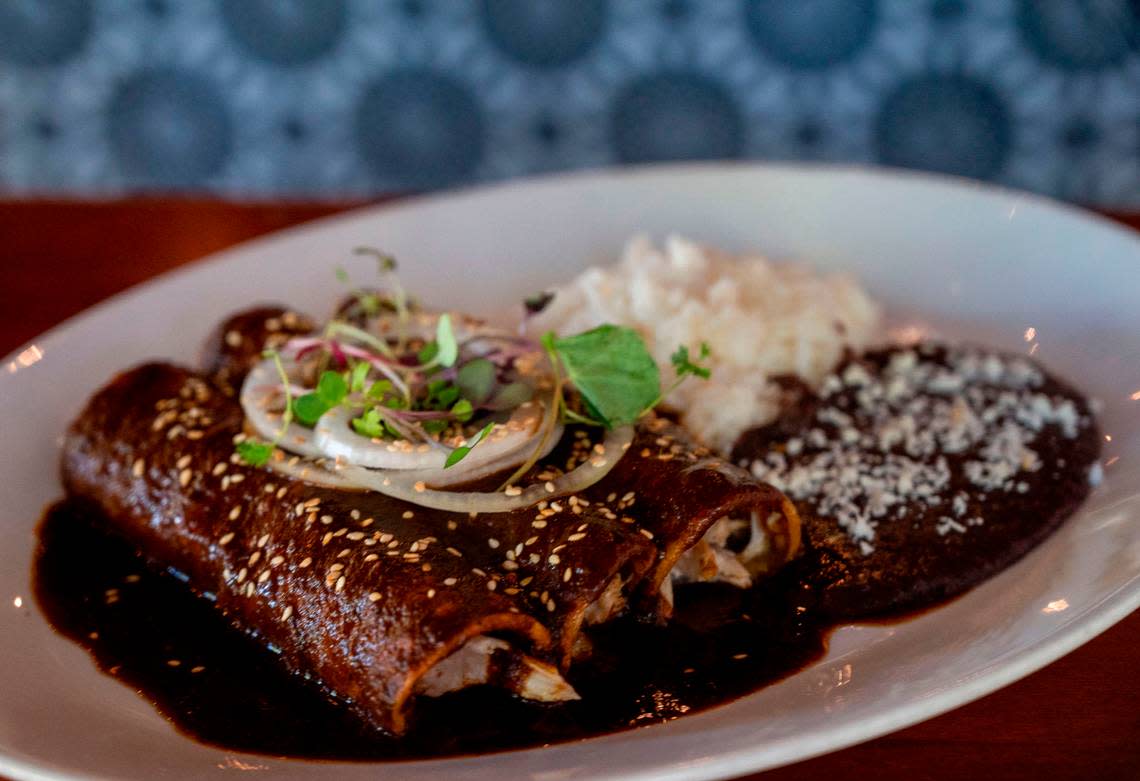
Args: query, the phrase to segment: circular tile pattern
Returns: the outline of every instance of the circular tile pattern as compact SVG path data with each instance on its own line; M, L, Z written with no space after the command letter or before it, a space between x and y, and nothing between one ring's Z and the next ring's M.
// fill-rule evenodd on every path
M744 122L735 103L720 84L697 73L662 72L635 81L623 90L614 101L611 132L616 155L622 162L643 162L665 160L722 159L740 156L743 144Z
M118 87L107 108L109 143L123 173L130 183L165 188L197 186L222 170L233 147L233 129L227 106L213 83L194 72L171 68L141 70L135 73Z
M1140 48L1140 3L1135 0L1019 0L1017 19L1023 39L1041 60L1066 70L1097 69L1118 65L1133 49Z
M489 39L504 53L523 64L543 68L557 67L573 62L586 54L601 38L605 24L606 6L603 0L482 0L482 17Z
M346 0L321 0L315 3L308 0L222 0L220 10L227 27L237 42L256 57L278 65L297 65L314 61L332 50L343 36L347 19Z
M827 68L850 60L866 46L876 26L877 8L875 0L769 0L744 0L746 28L758 46L769 56L781 63L797 69L816 69Z
M0 62L8 62L26 66L47 66L61 63L78 53L90 36L92 12L91 0L36 0L32 2L5 0L0 3Z
M484 144L484 123L479 104L466 88L448 76L421 69L405 69L390 72L376 81L367 89L357 105L355 120L355 135L361 159L378 179L409 187L431 187L462 180L470 176L481 158Z
M1012 132L1007 107L995 90L984 82L964 76L925 75L903 83L887 96L880 108L875 127L875 142L878 159L886 164L989 179L999 173L1010 150Z

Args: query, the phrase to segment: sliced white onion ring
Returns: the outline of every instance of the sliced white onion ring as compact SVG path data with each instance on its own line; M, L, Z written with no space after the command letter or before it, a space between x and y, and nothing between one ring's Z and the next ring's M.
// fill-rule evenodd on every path
M326 462L309 459L302 459L298 460L293 457L279 459L275 456L268 461L267 466L271 469L285 476L318 486L341 490L359 491L366 490L352 482L333 470Z
M449 468L401 471L400 476L406 481L416 482L423 481L427 487L440 488L472 482L516 467L531 455L535 442L533 438L528 438L521 443L520 447L502 454L499 458L472 462L473 457L486 443L480 443L459 463ZM550 453L562 438L563 428L560 422L553 431L538 458L544 457Z
M247 420L260 437L270 442L275 441L281 428L281 415L271 415L267 409L269 400L281 389L281 381L273 360L267 359L259 363L249 372L242 386L240 401ZM314 441L313 431L295 423L290 423L278 444L281 449L307 457L318 458L324 455Z
M372 469L417 470L428 469L442 471L451 448L434 448L424 443L412 443L405 440L376 442L355 432L351 426L352 411L342 405L325 412L315 426L313 441L315 447L326 457L343 460L354 465ZM495 426L487 437L477 445L463 461L473 468L492 461L497 461L524 448L533 437L542 420L545 409L540 401L532 401L519 406L505 423Z
M338 474L357 485L391 497L429 508L452 512L502 513L529 507L543 500L550 500L582 491L602 479L617 463L632 443L635 430L628 426L609 431L603 443L604 453L591 455L585 462L570 472L550 481L533 484L513 495L503 492L462 492L434 490L426 487L426 482L409 481L407 473L398 470L371 470L351 465L337 465Z

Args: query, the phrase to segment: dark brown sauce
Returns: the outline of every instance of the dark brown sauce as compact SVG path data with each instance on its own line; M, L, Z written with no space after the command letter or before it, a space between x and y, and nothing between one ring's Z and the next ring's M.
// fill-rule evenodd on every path
M575 666L568 677L583 699L556 705L531 704L491 687L478 687L417 703L413 728L399 740L368 729L318 686L281 670L271 650L233 629L209 601L196 595L173 574L152 573L130 545L103 532L93 511L67 500L50 508L41 524L35 571L35 592L40 607L57 630L87 649L101 669L143 693L177 728L193 738L231 750L314 759L402 759L482 753L563 742L666 721L733 700L796 671L824 655L828 625L817 618L812 593L800 576L811 569L806 558L751 591L703 585L678 588L675 619L664 627L621 619L593 634L595 653L590 662Z

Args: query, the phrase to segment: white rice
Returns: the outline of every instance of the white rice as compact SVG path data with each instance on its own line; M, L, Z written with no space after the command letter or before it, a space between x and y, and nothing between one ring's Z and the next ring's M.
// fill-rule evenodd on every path
M801 264L773 263L758 255L735 256L671 235L660 250L644 235L630 240L619 263L608 268L592 267L560 289L546 309L531 320L526 329L535 334L551 330L570 335L606 323L629 326L641 332L662 370L663 383L673 379L670 357L679 345L687 345L694 356L702 340L711 347L712 379L689 378L666 401L681 412L683 422L709 445L726 452L744 430L772 421L778 412L778 393L770 377L793 374L814 386L837 364L845 348L863 349L879 336L880 310L852 277L842 274L820 274Z

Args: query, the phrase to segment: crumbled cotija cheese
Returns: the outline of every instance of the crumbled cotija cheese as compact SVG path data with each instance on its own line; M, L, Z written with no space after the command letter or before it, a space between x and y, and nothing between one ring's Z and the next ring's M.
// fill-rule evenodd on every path
M632 327L644 336L668 383L672 377L670 357L680 344L696 350L702 341L711 346L711 380L688 380L666 400L681 412L683 422L709 445L726 452L743 430L770 422L778 412L778 392L769 379L778 375L796 375L814 386L836 366L846 348L862 349L878 336L880 309L849 275L819 274L800 264L773 263L758 255L733 256L673 235L658 249L644 236L631 239L616 266L591 268L557 291L553 301L527 324L534 335L551 329L564 334L576 333L607 322Z

